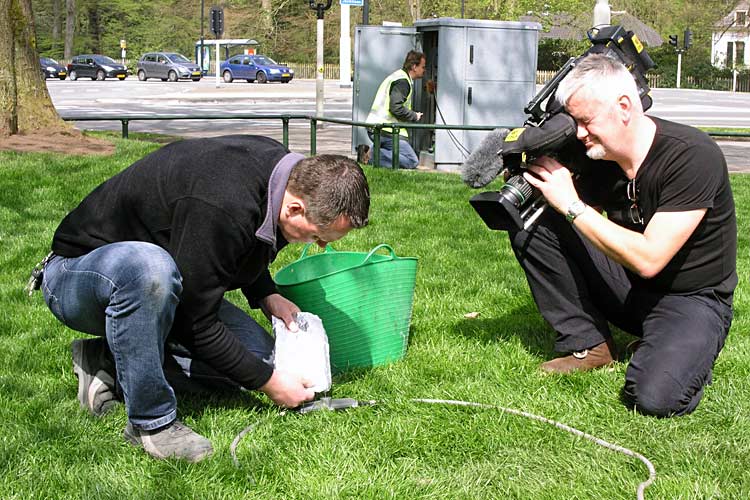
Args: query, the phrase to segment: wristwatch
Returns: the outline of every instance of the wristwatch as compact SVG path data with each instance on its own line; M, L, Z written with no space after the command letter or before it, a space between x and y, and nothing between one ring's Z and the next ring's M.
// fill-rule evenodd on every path
M587 206L582 200L578 199L570 204L568 207L565 215L566 219L569 223L573 223L574 220L584 212Z

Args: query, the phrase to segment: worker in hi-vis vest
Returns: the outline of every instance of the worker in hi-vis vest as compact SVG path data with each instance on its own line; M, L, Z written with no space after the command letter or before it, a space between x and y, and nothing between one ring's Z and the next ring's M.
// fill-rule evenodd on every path
M426 59L423 53L415 51L408 51L402 68L389 75L379 86L370 112L367 118L367 123L418 122L421 118L423 113L412 111L413 80L421 78L425 72ZM399 146L399 167L407 169L415 169L418 163L418 157L408 141L408 133L406 128L401 128ZM391 128L383 128L380 138L380 161L384 166L392 163L393 140ZM365 163L370 161L368 148L360 147L358 149L358 161ZM368 137L373 141L373 132L368 129Z

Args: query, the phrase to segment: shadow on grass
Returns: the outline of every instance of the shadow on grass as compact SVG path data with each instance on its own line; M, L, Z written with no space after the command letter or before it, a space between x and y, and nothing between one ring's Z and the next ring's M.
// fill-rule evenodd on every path
M466 338L486 344L499 342L518 341L523 345L529 353L539 357L553 357L554 333L538 313L530 311L529 307L518 307L499 317L489 318L462 319L453 324L453 331Z
M462 336L486 344L517 341L521 343L529 353L543 359L552 359L560 355L554 349L555 333L537 312L531 311L526 307L519 307L502 316L495 318L462 319L453 324L453 331ZM636 338L610 325L618 350L616 360L623 363L628 363L633 353L632 343Z
M264 411L275 406L269 401L261 399L254 392L228 391L224 391L211 393L205 392L193 392L175 391L178 404L178 418L190 417L198 421L207 410L213 411L238 410L256 412Z

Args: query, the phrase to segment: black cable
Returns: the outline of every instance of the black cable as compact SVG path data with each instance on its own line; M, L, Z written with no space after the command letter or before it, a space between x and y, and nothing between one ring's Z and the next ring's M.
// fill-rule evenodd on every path
M459 151L465 159L465 158L472 153L464 146L458 140L451 129L446 129L447 133L454 144ZM435 99L435 106L442 121L444 125L448 125L437 102L437 99Z

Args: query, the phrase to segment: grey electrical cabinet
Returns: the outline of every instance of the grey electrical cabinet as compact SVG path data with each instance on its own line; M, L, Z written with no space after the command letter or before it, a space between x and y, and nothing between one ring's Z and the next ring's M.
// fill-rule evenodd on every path
M353 79L352 120L356 122L365 122L372 106L379 85L386 77L396 70L402 67L406 54L411 50L421 50L415 27L361 25L355 27L354 48L354 72ZM359 143L371 145L365 129L361 127L352 127L352 152ZM415 97L421 94L421 85L415 84L415 91L412 100L416 103Z
M415 48L425 53L427 65L424 77L414 83L413 107L424 114L421 122L454 125L493 125L511 127L521 126L526 118L523 109L535 93L538 35L541 26L537 23L443 18L418 20L412 28L398 28L379 26L357 26L355 30L355 65L353 94L353 121L365 121L379 84L389 74L402 65L406 52ZM436 167L442 170L456 170L487 133L482 131L442 130L410 130L410 141L416 152L428 151L433 153ZM363 128L354 127L352 139L352 148L361 143L371 144ZM425 81L435 81L437 91L433 94L424 91Z

